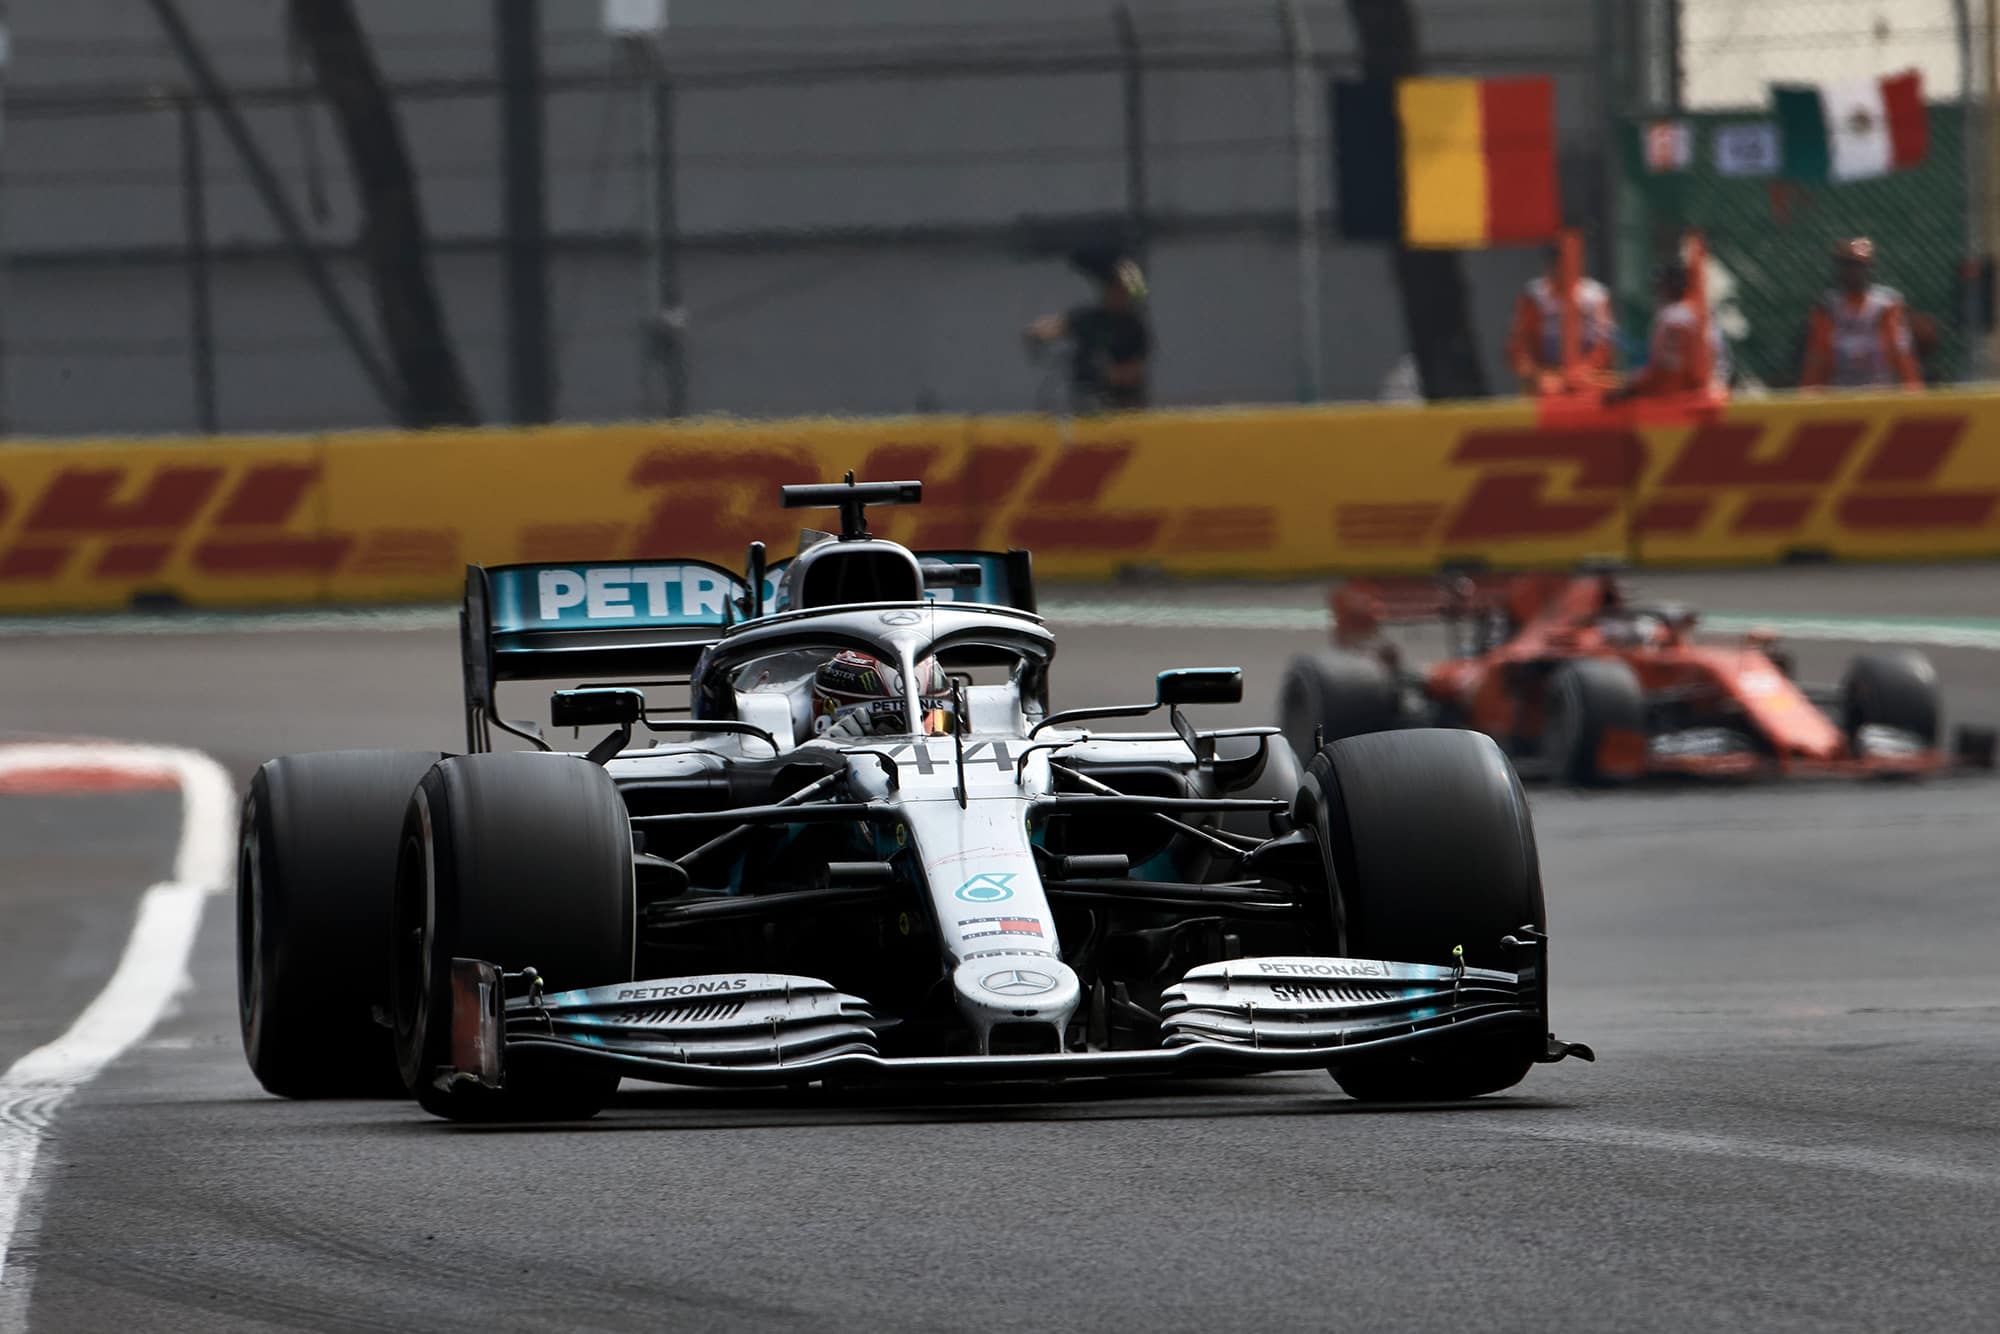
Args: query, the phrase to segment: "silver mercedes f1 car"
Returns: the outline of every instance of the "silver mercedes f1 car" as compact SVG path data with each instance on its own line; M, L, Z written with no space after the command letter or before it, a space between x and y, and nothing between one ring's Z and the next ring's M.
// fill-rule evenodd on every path
M268 1091L301 1098L405 1089L428 1111L452 1119L563 1119L595 1114L624 1078L723 1086L1018 1080L1326 1069L1351 1096L1380 1100L1463 1099L1515 1086L1535 1063L1591 1054L1549 1032L1546 912L1529 812L1510 762L1483 734L1413 729L1345 738L1300 762L1274 727L1199 728L1189 711L1242 698L1238 668L1166 670L1139 704L1053 711L1048 700L1056 640L1036 613L1028 553L917 553L869 534L868 507L918 501L919 482L847 484L784 487L785 506L839 509L838 533L807 533L792 560L768 564L755 543L743 575L695 560L469 568L462 621L467 753L352 751L284 756L258 770L243 808L238 896L240 1010L249 1065ZM579 750L558 751L541 726L502 716L502 684L551 682L550 727L578 729ZM1165 728L1105 731L1100 724L1163 714Z

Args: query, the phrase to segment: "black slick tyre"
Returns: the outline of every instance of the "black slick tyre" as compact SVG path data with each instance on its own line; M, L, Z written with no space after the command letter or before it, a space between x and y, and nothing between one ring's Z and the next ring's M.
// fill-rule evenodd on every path
M1617 731L1644 735L1646 727L1644 691L1628 664L1615 659L1577 659L1560 664L1547 679L1544 694L1543 750L1553 777L1562 782L1601 787L1633 776L1606 771L1600 763L1601 747L1606 735Z
M1314 755L1316 732L1323 743L1394 728L1400 719L1398 685L1386 665L1371 656L1346 651L1326 650L1295 657L1286 669L1279 693L1279 726L1301 763Z
M1336 935L1348 957L1448 965L1461 945L1468 966L1517 971L1541 962L1542 1012L1546 1019L1546 961L1523 956L1500 943L1525 927L1546 931L1546 914L1531 818L1518 778L1502 750L1484 734L1448 729L1415 729L1350 738L1327 746L1307 767L1294 813L1298 824L1319 834L1333 891ZM1350 1096L1369 1101L1457 1100L1497 1092L1517 1084L1546 1049L1546 1023L1539 1032L1470 1033L1461 1039L1442 1039L1416 1053L1336 1066L1334 1078Z
M253 776L242 810L238 844L237 941L239 1017L244 1049L253 1074L268 1092L291 1098L400 1096L392 1036L376 1019L376 1007L386 1008L390 994L389 928L399 838L412 790L440 753L354 750L284 756L265 763Z
M1858 741L1863 726L1888 727L1910 735L1927 747L1936 746L1941 729L1941 693L1935 669L1923 653L1905 649L1861 653L1852 660L1842 682L1843 728L1853 743Z
M474 754L444 761L426 773L407 806L396 878L393 983L397 1054L403 1081L425 1110L453 1120L564 1120L591 1117L611 1100L618 1076L562 1059L510 1052L501 1090L463 1083L439 1088L438 1077L450 1064L450 959L457 957L488 961L509 972L534 967L554 992L630 981L633 967L635 898L632 836L626 807L604 769L581 758L525 752Z

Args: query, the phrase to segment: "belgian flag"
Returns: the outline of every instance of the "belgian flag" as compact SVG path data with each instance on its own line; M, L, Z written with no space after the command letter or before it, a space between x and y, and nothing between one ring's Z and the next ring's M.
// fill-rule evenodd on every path
M1331 103L1340 230L1347 239L1396 241L1413 248L1467 249L1550 240L1561 226L1552 81L1545 77L1490 80L1411 78L1394 81L1334 82Z

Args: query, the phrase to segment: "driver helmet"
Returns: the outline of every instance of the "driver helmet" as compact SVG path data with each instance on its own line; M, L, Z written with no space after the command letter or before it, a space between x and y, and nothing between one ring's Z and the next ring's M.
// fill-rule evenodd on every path
M915 664L922 694L923 719L920 729L909 726L901 677L897 669L868 654L845 649L816 669L813 681L813 730L817 736L836 731L844 735L903 735L918 731L931 735L950 734L956 723L949 680L934 657L926 657Z

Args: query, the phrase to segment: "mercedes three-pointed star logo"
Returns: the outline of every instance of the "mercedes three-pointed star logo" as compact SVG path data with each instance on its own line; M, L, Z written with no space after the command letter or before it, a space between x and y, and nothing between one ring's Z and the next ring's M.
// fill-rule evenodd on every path
M1058 980L1046 973L1022 969L1007 969L988 975L981 981L984 988L997 994L1012 997L1039 995L1055 989Z

